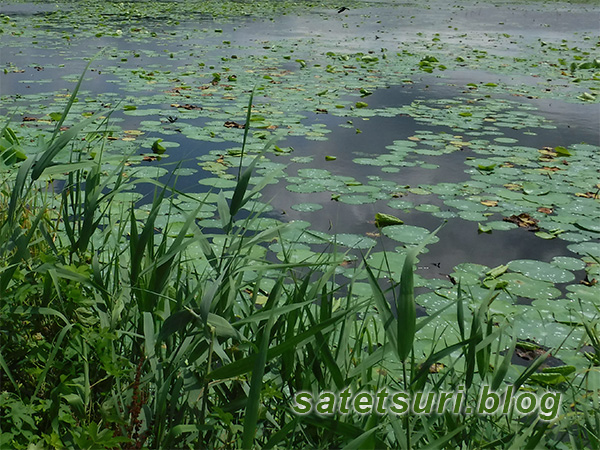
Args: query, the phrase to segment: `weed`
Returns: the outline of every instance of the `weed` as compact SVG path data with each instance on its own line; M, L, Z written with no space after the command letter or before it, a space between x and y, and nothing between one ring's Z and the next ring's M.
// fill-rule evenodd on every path
M567 375L559 386L578 404L576 421L553 424L511 413L501 416L441 412L424 415L295 414L291 407L298 392L399 390L405 392L462 390L466 404L475 404L483 386L541 389L531 378L550 352L541 355L521 372L510 363L516 342L510 319L492 314L489 307L495 299L494 289L479 303L458 283L456 300L418 321L414 301L413 262L424 244L408 253L399 284L383 290L374 269L363 263L355 273L367 273L371 293L356 294L354 278L340 285L334 273L343 259L334 249L309 262L272 262L261 249L277 238L285 255L294 242L285 238L286 224L251 233L253 222L260 220L260 211L251 209L243 220L237 216L261 188L247 189L258 155L243 171L241 162L236 185L229 201L224 193L218 195L217 208L222 225L220 233L208 234L197 219L202 200L179 227L155 226L160 215L178 210L178 197L193 198L159 183L143 221L135 205L114 200L132 187L123 176L124 162L109 174L100 171L101 150L88 160L79 157L66 164L55 165L52 160L71 143L77 133L94 126L95 116L62 133L59 126L67 115L79 84L39 159L12 160L3 170L0 216L1 370L2 446L21 448L37 445L59 448L492 448L533 448L539 444L561 449L567 439L573 446L598 443L597 387L591 374L597 370L597 324L587 320L582 323L595 352L590 352L590 367L579 375L579 384ZM48 175L66 172L66 186L56 195L48 190ZM428 349L418 342L425 327L437 327ZM101 126L92 131L102 143Z

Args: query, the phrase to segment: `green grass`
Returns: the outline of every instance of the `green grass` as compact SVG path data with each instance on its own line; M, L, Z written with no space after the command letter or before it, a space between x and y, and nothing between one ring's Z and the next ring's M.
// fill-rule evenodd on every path
M516 342L509 318L494 316L489 309L496 291L479 303L458 283L456 300L429 316L417 318L414 300L413 263L422 246L408 253L399 284L381 288L380 274L363 263L356 272L367 271L371 293L355 294L355 279L339 280L335 268L344 259L333 248L314 262L271 261L262 249L275 238L285 250L295 243L284 239L285 225L251 233L252 222L260 219L261 211L251 211L239 220L240 212L261 189L248 187L258 156L240 172L232 195L218 194L217 206L222 231L208 234L197 216L204 203L154 181L156 189L143 217L138 206L121 198L134 187L122 175L125 161L110 174L102 170L103 125L95 116L61 133L59 123L49 140L39 143L37 157L26 150L6 125L2 133L3 163L0 173L0 295L2 448L289 448L463 448L573 448L599 445L598 370L598 323L582 316L581 328L594 350L589 352L590 366L546 384L532 379L550 352L540 355L529 367L515 368L510 363ZM404 415L296 415L291 408L296 392L360 390L454 391L463 385L466 401L472 405L484 384L498 390L508 383L532 392L550 386L566 396L559 420L549 424L534 416L458 414ZM155 225L164 212L179 212L177 197L197 201L197 208L177 227ZM445 324L426 352L416 345L424 328L440 321ZM64 173L64 186L56 193L49 189L48 178ZM85 131L90 145L79 149L73 138ZM71 151L70 163L53 164L56 154ZM445 339L445 330L457 330L460 340ZM76 88L62 116L66 117L76 93Z

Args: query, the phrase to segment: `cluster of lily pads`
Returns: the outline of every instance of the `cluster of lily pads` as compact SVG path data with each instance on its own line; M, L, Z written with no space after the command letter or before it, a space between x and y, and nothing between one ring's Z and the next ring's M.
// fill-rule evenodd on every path
M524 38L499 31L482 34L448 25L448 32L410 30L396 37L387 27L406 12L427 11L427 7L350 2L341 14L331 2L300 3L290 2L83 2L75 9L65 7L40 16L2 15L2 53L16 55L5 64L3 78L19 88L2 92L2 113L15 112L22 125L13 131L22 142L33 141L58 121L71 82L79 75L79 67L100 47L105 48L71 110L74 120L101 110L112 116L104 131L107 137L104 170L115 169L121 155L134 153L124 174L141 180L171 176L192 180L196 194L210 200L198 216L209 226L217 218L216 191L234 188L248 91L256 86L247 152L256 153L276 134L283 142L262 155L253 184L284 184L287 190L306 199L289 206L295 211L308 214L324 209L331 201L353 206L365 204L401 216L412 209L443 219L458 218L476 223L481 234L520 228L533 231L541 240L564 239L574 256L558 256L552 261L512 261L499 268L460 263L452 274L477 293L492 286L501 294L494 306L501 313L521 313L521 337L553 347L570 333L563 314L579 301L592 315L594 299L600 298L598 224L600 220L598 173L600 149L594 142L534 147L519 144L521 137L541 135L557 126L538 112L531 99L549 98L578 105L597 104L600 75L599 38L592 29L553 40ZM297 154L283 140L298 136L312 142L327 141L332 134L331 123L360 132L360 121L407 116L424 130L365 154L328 154L326 167L312 154ZM363 250L376 248L378 234L366 223L364 234L341 233L336 236L310 229L309 222L298 220L288 238L295 240L284 256L281 242L268 247L279 259L313 261L325 244ZM407 185L399 181L405 168L443 172L448 154L464 158L463 180ZM400 245L394 267L401 263L404 250L423 241L429 231L418 224L397 224L382 227L380 233ZM379 89L401 85L416 90L408 104L381 106L369 103L369 97ZM426 310L446 301L449 280L419 280L432 291L417 297ZM344 158L371 171L361 178L336 171L336 162ZM165 212L163 219L176 233L185 216ZM298 26L297 34L288 37L278 32L278 20ZM259 220L274 224L286 220L274 213ZM194 208L184 196L176 204L185 212ZM255 20L268 30L267 37L257 37ZM369 255L372 264L383 261L382 252ZM55 80L64 84L64 89L52 92ZM141 194L131 193L121 199L127 203ZM530 299L532 307L518 303L521 298ZM465 83L446 82L460 75ZM148 211L142 206L135 212L142 217ZM307 33L309 26L323 31ZM367 31L349 32L351 26ZM291 164L303 166L292 173ZM340 273L354 269L340 266ZM253 211L260 202L247 205ZM32 52L18 50L30 45Z

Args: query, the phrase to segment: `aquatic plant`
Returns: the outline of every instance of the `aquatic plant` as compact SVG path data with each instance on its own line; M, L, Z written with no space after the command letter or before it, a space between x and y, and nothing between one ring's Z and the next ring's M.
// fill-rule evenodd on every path
M102 146L109 135L105 121L96 115L62 131L60 121L50 139L38 141L35 151L13 141L4 152L24 152L24 161L9 157L1 172L0 275L2 338L0 365L2 372L2 446L74 448L330 448L521 447L542 444L560 447L567 435L573 445L596 442L593 427L597 409L580 407L585 429L573 433L568 414L560 415L560 422L548 423L534 417L465 414L395 415L296 414L290 409L298 392L395 389L404 391L464 389L465 401L473 403L484 384L497 389L506 383L533 390L547 387L532 377L551 352L541 352L527 368L518 369L510 364L517 342L512 318L490 311L498 283L488 289L484 300L476 300L470 285L456 285L454 300L418 320L414 300L413 264L418 253L435 235L424 236L404 260L399 281L382 290L379 279L384 274L393 279L388 259L378 268L369 262L356 268L354 274L367 273L368 291L351 275L342 283L336 271L344 259L336 243L316 257L293 261L293 250L307 231L290 224L264 225L260 204L251 202L268 179L250 189L251 174L262 155L245 164L245 146L240 149L240 168L232 190L192 196L149 178L124 177L127 157L112 171L104 172ZM576 383L569 371L554 373L563 377L551 386L579 398L596 389L589 384ZM155 186L150 202L140 205L132 186L142 180ZM597 348L596 324L586 319L583 323L588 336ZM267 248L276 239L280 262L269 257ZM60 117L66 119L78 91L78 84ZM69 163L55 163L60 152L69 153ZM62 186L51 182L62 174ZM252 95L246 111L250 120ZM75 139L86 132L86 141ZM596 368L594 352L589 359Z

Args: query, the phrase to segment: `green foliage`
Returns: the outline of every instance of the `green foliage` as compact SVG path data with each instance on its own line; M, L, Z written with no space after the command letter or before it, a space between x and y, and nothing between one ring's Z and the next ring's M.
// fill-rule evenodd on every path
M455 300L419 319L414 300L413 265L419 252L435 235L421 236L404 261L399 284L383 290L378 279L386 272L362 265L344 285L335 276L343 257L334 249L308 261L293 260L291 251L298 242L289 225L257 226L262 214L251 202L262 186L247 188L259 154L239 175L233 192L213 196L222 225L219 233L209 233L197 218L208 203L153 181L157 188L151 201L142 207L120 200L120 195L132 191L134 183L123 179L124 162L112 172L101 171L102 152L79 148L69 163L57 165L53 161L80 132L87 131L99 146L105 137L94 116L40 144L43 152L2 170L0 206L0 308L2 343L0 354L2 446L17 448L282 448L432 448L533 447L540 443L559 447L567 438L575 444L597 443L598 404L581 399L597 389L598 324L585 316L581 324L595 350L590 354L590 367L583 372L565 368L536 373L550 352L542 353L529 367L519 371L510 363L516 344L511 319L489 309L498 294L493 287L482 301L458 283ZM577 432L569 420L550 425L515 416L432 414L427 416L295 415L290 408L298 391L382 389L452 391L462 385L471 404L484 384L497 389L509 383L535 391L551 384L577 403L575 423L584 424ZM47 188L52 173L67 173L65 187L56 195ZM263 249L275 239L281 248L282 263L274 263ZM359 293L357 282L366 272L372 291ZM179 199L196 202L192 211L183 212ZM177 226L162 217L185 216ZM5 141L19 142L7 131ZM59 121L69 113L70 101Z

